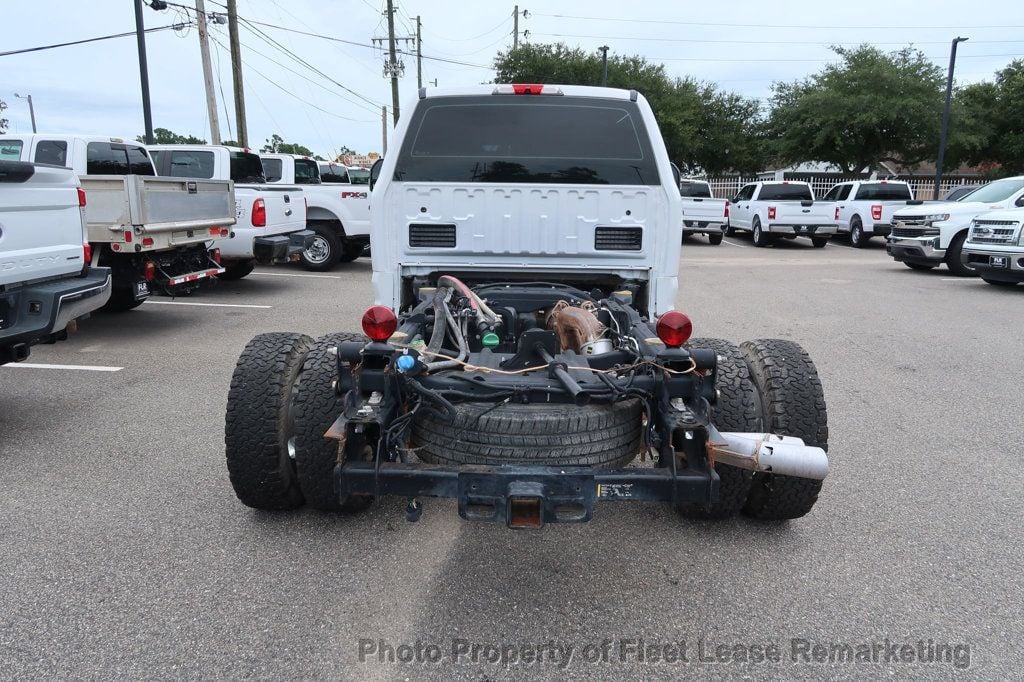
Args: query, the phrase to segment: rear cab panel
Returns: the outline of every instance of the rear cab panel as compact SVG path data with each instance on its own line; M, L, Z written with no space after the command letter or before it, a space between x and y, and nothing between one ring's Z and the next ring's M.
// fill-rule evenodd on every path
M401 149L385 158L371 200L373 269L377 302L398 310L410 302L403 282L415 277L427 279L441 271L467 277L502 274L510 279L541 280L547 278L641 282L653 314L673 308L680 244L681 202L668 157L650 107L641 95L613 89L565 86L535 94L513 94L509 85L440 90L419 100L414 110L400 121L395 139L402 140ZM591 142L596 138L605 142L598 151Z

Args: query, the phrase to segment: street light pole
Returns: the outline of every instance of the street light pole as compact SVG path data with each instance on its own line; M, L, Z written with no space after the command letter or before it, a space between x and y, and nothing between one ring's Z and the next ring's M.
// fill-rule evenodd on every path
M154 144L153 128L146 51L144 22L142 10L142 0L134 0L140 74L145 131L146 144Z
M33 133L37 133L37 129L33 102L31 94L25 95L27 96L22 96L15 92L15 97L18 98L27 99L28 105L29 105L32 128Z
M957 37L952 41L948 73L945 101L940 136L940 140L936 165L936 172L933 199L938 200L940 192L940 186L942 178L944 157L947 143L949 121L951 106L952 89L957 48L958 43L965 41L969 38Z
M607 54L609 47L607 46L602 46L598 48L602 53L602 86L607 86Z

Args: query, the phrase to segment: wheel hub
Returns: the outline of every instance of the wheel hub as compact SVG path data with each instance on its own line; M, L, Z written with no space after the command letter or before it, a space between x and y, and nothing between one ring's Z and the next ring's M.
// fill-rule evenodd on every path
M306 259L310 262L319 264L327 261L330 254L330 246L326 239L320 235L316 235L311 244L304 252Z

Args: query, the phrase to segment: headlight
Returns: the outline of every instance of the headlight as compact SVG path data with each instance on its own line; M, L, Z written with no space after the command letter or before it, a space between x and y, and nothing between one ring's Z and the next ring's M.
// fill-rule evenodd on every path
M950 214L946 213L947 214L935 214L927 215L923 218L925 222L932 222L945 221L950 218Z
M1019 227L1019 234L1017 242L1018 246L1024 246L1024 225Z

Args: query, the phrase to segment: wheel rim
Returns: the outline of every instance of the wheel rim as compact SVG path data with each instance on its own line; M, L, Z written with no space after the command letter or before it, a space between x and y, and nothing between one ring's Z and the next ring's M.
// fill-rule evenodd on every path
M309 262L318 264L326 262L330 255L330 246L326 239L320 235L316 235L311 244L304 252L304 256Z
M851 239L855 245L860 242L860 225L856 225L852 228L851 235Z
M754 226L753 238L755 242L761 242L761 228L760 223L756 223Z

